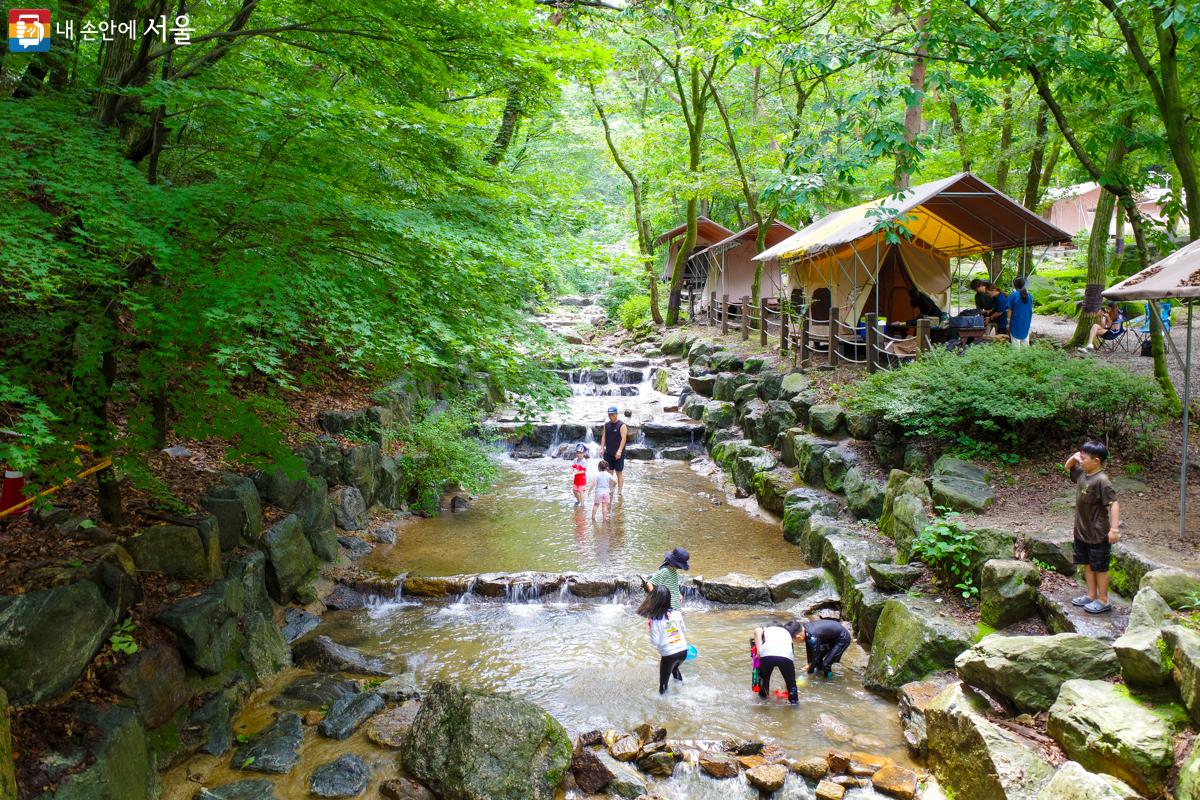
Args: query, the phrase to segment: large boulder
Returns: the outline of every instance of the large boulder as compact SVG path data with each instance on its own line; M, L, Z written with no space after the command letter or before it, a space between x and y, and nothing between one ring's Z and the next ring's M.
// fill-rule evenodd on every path
M830 580L826 570L818 568L801 570L792 570L779 573L766 580L771 602L780 603L786 600L806 595L820 588Z
M325 737L338 740L344 740L357 730L365 721L385 707L384 699L376 692L363 692L343 695L331 704L327 713L318 726L318 732Z
M801 480L808 486L818 487L822 485L823 479L824 455L827 450L835 446L835 442L809 435L792 436L797 472Z
M879 519L883 509L883 502L885 486L879 481L869 476L862 467L851 467L845 474L843 488L849 508L854 515L859 518L873 521Z
M1154 589L1147 586L1139 590L1131 603L1130 612L1126 630L1131 631L1146 628L1157 630L1165 624L1171 616L1171 609L1166 602Z
M1040 571L1028 562L1010 559L992 559L983 564L979 586L980 590L980 615L983 623L997 629L1005 627L1037 613L1037 587L1040 582Z
M1037 800L1131 800L1137 796L1136 792L1125 783L1109 775L1090 773L1075 761L1068 761L1062 765L1051 780L1037 796Z
M402 749L402 763L407 771L445 800L552 800L573 756L571 741L563 726L538 706L515 697L458 687L438 681L423 697L422 705Z
M894 502L902 487L911 476L908 472L898 469L892 469L889 473L884 489L881 510L878 520L878 529L882 535L891 537L893 533L893 514Z
M299 517L305 535L308 539L315 555L323 561L334 561L337 557L337 540L334 528L335 522L334 510L330 502L327 480L320 477L311 478L302 495L292 511Z
M914 758L924 761L928 754L928 741L925 715L928 707L947 686L956 681L942 674L928 680L911 682L902 686L898 694L898 713L904 738L910 752Z
M391 675L381 661L367 656L351 647L334 642L329 636L319 635L300 642L292 647L292 657L296 664L303 665L323 672L343 672L356 674L387 677Z
M733 478L737 487L748 493L754 490L754 478L758 473L773 470L778 464L776 457L764 448L751 446L740 449L733 465Z
M713 401L706 405L701 418L708 430L714 430L732 425L735 418L735 407L731 402Z
M872 641L878 621L888 597L880 592L872 581L866 580L844 587L842 594L843 598L843 617L852 624L854 633L860 643L868 644Z
M375 502L378 483L378 476L382 455L380 446L373 442L343 449L340 477L340 483L356 488L361 494L366 506L369 507Z
M976 583L980 582L983 565L989 560L1011 560L1015 558L1015 547L1018 535L1004 529L985 527L969 529L972 539L972 552L970 557L972 576Z
M705 398L711 398L713 395L717 376L708 372L704 372L700 374L690 374L688 377L688 384L695 394L699 396L702 401Z
M92 762L85 769L62 778L53 795L42 795L57 800L150 800L159 797L158 775L155 769L155 756L143 722L133 710L124 707L83 705L75 707L80 718L95 729L97 735L89 742L87 754L79 753L78 758Z
M849 539L854 537L849 529L837 520L821 513L815 513L806 520L801 529L799 537L796 543L799 547L801 558L809 564L821 564L824 555L827 539L831 536L845 536Z
M370 770L362 756L351 754L343 754L333 761L317 767L310 776L309 787L311 794L320 798L341 798L358 796L367 788Z
M365 530L368 525L368 512L366 500L358 488L351 486L342 486L332 492L330 498L334 516L337 526L344 530L351 531Z
M275 774L286 774L299 762L299 749L304 737L303 723L296 713L284 713L279 715L266 727L249 740L237 748L230 762L231 768Z
M1163 629L1162 637L1167 647L1172 667L1172 678L1178 689L1183 702L1193 723L1200 725L1200 634L1186 627L1174 625Z
M1180 769L1178 779L1174 791L1176 800L1200 800L1200 746L1193 745L1190 753L1184 760Z
M1143 576L1139 584L1140 588L1154 590L1172 609L1191 608L1200 602L1200 575L1179 568L1168 567L1152 570Z
M1187 570L1196 573L1200 573L1200 560L1167 545L1138 540L1122 540L1112 547L1112 558L1110 566L1110 589L1126 597L1131 596L1136 592L1145 576L1152 572L1166 568ZM1164 583L1164 590L1170 591Z
M253 480L247 477L231 473L223 473L218 484L209 488L200 501L200 506L217 518L221 549L225 551L231 550L241 543L253 546L262 530L263 521L260 496Z
M1071 530L1054 529L1050 530L1024 534L1024 545L1026 558L1047 568L1065 575L1074 576L1078 570L1073 562L1073 534Z
M858 463L859 457L846 443L825 449L822 460L822 477L825 487L833 492L842 492L846 475L850 468Z
M873 563L889 563L894 561L895 553L888 545L852 530L843 528L837 531L820 532L824 537L819 564L829 570L833 575L840 591L845 595L852 586L869 580L868 564Z
M681 407L681 413L692 419L699 420L703 419L708 403L705 397L699 394L693 393L687 396Z
M835 436L841 432L845 419L845 412L841 407L835 404L818 404L810 407L808 414L809 425L814 432L820 435Z
M943 456L935 463L930 481L931 494L936 505L959 511L982 512L994 504L994 494L987 482L988 474L986 470L969 462L947 456Z
M757 473L753 478L753 484L755 496L761 507L776 514L783 514L785 510L785 495L797 485L793 472L785 468L777 468L771 471Z
M984 690L991 696L1007 701L1020 711L1034 712L1047 710L1053 705L1064 682L1074 678L1103 679L1118 673L1120 667L1111 645L1079 634L1063 633L1052 636L1015 636L989 635L957 657L955 665L959 676L964 682Z
M912 559L912 547L917 537L931 519L930 511L932 507L932 502L923 481L917 478L910 478L902 487L893 504L892 538L898 553L898 557L901 562L906 562Z
M1156 797L1163 789L1173 763L1172 729L1164 719L1131 697L1125 688L1104 681L1077 679L1063 683L1057 700L1050 709L1046 731L1063 749L1067 756L1088 770L1107 773L1124 781L1141 793Z
M89 581L80 582L20 595L0 596L0 686L14 705L22 705L50 700L68 690L107 639L114 620L113 612L95 584Z
M811 380L804 374L797 372L793 372L783 376L781 381L779 398L790 401L799 394L811 388Z
M780 433L789 429L796 423L796 417L790 405L780 400L770 400L767 404L762 423L765 443L774 443Z
M713 602L732 604L768 604L772 602L771 593L765 581L737 573L732 573L710 580L698 580L700 595Z
M221 551L219 538L211 535L206 543L196 528L178 525L159 525L145 529L124 543L125 548L132 557L139 570L149 572L159 572L172 577L188 580L195 579L215 579L221 576Z
M1170 654L1169 650L1158 628L1139 627L1131 629L1114 641L1112 647L1121 666L1122 677L1128 685L1150 688L1156 688L1168 685L1171 681L1170 661L1163 658Z
M928 766L942 787L956 797L973 800L1034 800L1052 775L1052 767L1036 752L1014 734L985 719L986 701L957 684L951 684L926 706L925 714L928 742Z
M405 492L405 481L401 464L397 458L390 456L383 456L380 461L376 491L376 501L386 508L395 510L404 508L406 499Z
M958 655L969 648L975 640L975 628L954 618L939 604L928 598L892 597L886 601L877 624L871 652L863 680L865 688L894 695L904 684L922 679L930 673L951 667Z
M838 514L839 506L835 498L820 490L805 488L796 488L788 491L783 500L783 515L782 528L784 538L790 542L797 543L809 518L816 514L827 516L832 516Z
M717 375L713 390L713 399L728 402L734 402L736 390L751 381L750 377L741 373L724 372Z
M291 514L270 528L258 544L267 559L266 585L271 596L276 602L287 604L316 576L317 561L299 519L295 514Z

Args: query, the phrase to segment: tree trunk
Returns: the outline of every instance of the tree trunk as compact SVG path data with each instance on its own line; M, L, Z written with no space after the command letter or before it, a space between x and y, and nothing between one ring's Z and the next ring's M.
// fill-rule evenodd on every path
M666 319L666 325L678 324L682 290L687 261L696 242L699 198L693 193L688 199L686 217L687 229L673 266ZM701 163L701 148L707 87L701 88L701 73L699 63L694 63L689 69L689 76L691 100L688 124L689 140L689 177L695 179L699 172ZM687 111L687 100L681 97L681 102Z
M950 98L948 105L948 110L951 121L951 128L954 135L959 152L963 171L968 173L971 169L971 159L969 158L965 130L956 100Z
M1099 321L1102 302L1101 294L1107 284L1107 267L1108 233L1117 201L1116 195L1106 190L1101 190L1089 236L1087 255L1087 274L1084 297L1075 331L1068 345L1074 347L1086 344L1092 325ZM1132 120L1127 114L1122 120L1122 134L1111 144L1105 162L1105 173L1118 174L1127 152L1127 145L1123 134Z
M1032 212L1036 213L1036 207L1040 194L1040 182L1042 166L1046 143L1048 127L1048 111L1044 104L1040 104L1034 128L1034 142L1026 177L1023 205ZM1022 249L1021 275L1027 275L1031 269L1031 249L1027 246Z
M1002 193L1007 193L1007 185L1013 135L1012 104L1012 89L1009 85L1005 90L1001 106L1002 122L999 145L999 159L996 170L995 179L995 188ZM1003 252L994 252L989 255L988 262L989 279L993 281L998 280L1003 271Z
M917 160L916 141L921 131L923 99L926 75L926 61L928 53L926 29L930 16L927 12L917 18L916 29L918 43L911 70L909 84L912 95L906 105L904 123L904 133L905 149L897 154L894 181L896 191L903 191L911 186L911 174L915 169Z
M514 83L509 88L500 126L494 141L484 160L494 167L502 161L516 133L521 112L521 100L519 86Z

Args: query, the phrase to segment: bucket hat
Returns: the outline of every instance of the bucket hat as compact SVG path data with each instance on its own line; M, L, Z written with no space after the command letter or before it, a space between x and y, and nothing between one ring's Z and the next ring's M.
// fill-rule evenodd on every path
M690 556L688 550L678 547L664 554L664 564L678 569L689 570L689 560Z

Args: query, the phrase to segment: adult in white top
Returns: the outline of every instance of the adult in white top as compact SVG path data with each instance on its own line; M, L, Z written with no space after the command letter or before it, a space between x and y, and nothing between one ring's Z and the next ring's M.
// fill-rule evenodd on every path
M786 682L789 704L798 705L798 689L796 679L793 644L795 639L803 635L803 623L796 621L790 621L781 625L774 625L756 628L754 632L754 640L759 660L759 693L761 698L770 699L770 677L777 667Z

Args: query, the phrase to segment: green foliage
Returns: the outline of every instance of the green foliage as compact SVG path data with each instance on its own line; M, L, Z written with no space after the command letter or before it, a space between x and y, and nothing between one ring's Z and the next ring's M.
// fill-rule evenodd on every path
M1040 570L1044 572L1051 572L1055 571L1052 566L1048 563L1036 558L1030 559L1034 565Z
M853 407L880 415L912 435L934 437L982 455L990 445L1017 455L1030 453L1036 445L1077 441L1082 435L1103 438L1113 444L1144 448L1152 445L1155 428L1161 419L1162 404L1156 386L1148 379L1121 369L1074 357L1046 345L1018 349L1002 346L971 346L961 353L936 351L897 370L877 373L858 384L849 401Z
M1164 674L1168 674L1172 671L1174 666L1173 655L1173 648L1160 636L1155 643L1160 656L1160 661L1162 668Z
M138 645L133 635L136 625L132 618L128 617L114 627L109 639L110 645L114 652L131 655L138 651Z
M625 329L632 331L644 327L653 322L650 310L650 296L645 294L631 296L623 301L616 311L616 315L620 323Z
M409 422L402 423L391 431L391 436L398 444L405 492L413 501L413 510L425 515L437 514L444 487L454 485L470 493L481 493L491 485L498 472L492 457L493 451L478 424L481 414L480 397L466 395L449 404L427 401L419 402Z
M978 588L974 581L971 566L978 549L974 541L975 533L964 528L959 521L960 514L940 508L941 514L925 525L913 542L913 553L924 562L929 565L943 582L957 590L966 601L978 596Z

